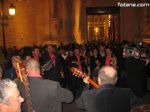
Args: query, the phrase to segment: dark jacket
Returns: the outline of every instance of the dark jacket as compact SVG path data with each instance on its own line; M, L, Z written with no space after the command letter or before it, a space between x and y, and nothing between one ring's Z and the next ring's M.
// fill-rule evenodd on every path
M130 57L126 59L125 66L125 72L127 76L127 80L128 86L133 92L137 97L143 97L146 92L146 86L147 86L145 71L146 65L145 67L145 62L139 59L136 59L132 57Z
M47 80L48 79L55 81L59 81L58 82L61 80L61 76L60 71L64 71L63 70L62 64L58 55L56 54L55 53L54 59L51 59L48 52L46 52L45 55L43 55L42 59L43 57L42 61L43 60L42 66L48 62L50 60L55 60L55 66L52 64L51 70L50 68L49 70L44 72L44 76Z
M31 99L33 107L36 112L61 112L62 110L62 102L70 103L72 101L73 97L72 93L68 90L61 87L59 83L54 81L49 80L45 80L41 78L31 77L29 77L29 83ZM25 95L25 90L23 88L22 82L21 84L19 80L18 83L18 87L20 91L21 94L25 100L24 104L23 105L22 110L23 112L27 112L27 108L25 102L26 102Z
M84 109L88 112L129 112L130 109L134 106L138 104L138 102L136 98L133 94L129 89L118 88L113 85L109 84L107 84L102 86L98 89L91 90L85 91L83 92L80 98L76 101L78 108L83 109Z

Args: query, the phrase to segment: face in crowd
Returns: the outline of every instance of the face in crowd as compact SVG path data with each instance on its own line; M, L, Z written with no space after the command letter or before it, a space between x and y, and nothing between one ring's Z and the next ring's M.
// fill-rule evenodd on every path
M20 109L21 105L22 101L23 103L23 98L21 97L19 92L18 89L12 89L14 88L10 89L5 90L9 92L8 95L9 99L7 104L4 106L7 108L7 112L21 112L21 107Z
M101 45L99 49L101 53L102 52L105 52L105 47Z
M76 56L79 56L80 54L80 50L79 49L75 49L74 53L75 53Z
M107 48L106 50L106 54L107 56L111 56L112 52L110 48Z
M93 52L94 56L97 56L98 54L98 53L97 49L94 49Z
M16 83L12 81L6 82L5 80L5 83L1 83L0 81L0 93L4 95L0 96L0 112L21 112L21 104L24 100L20 95L19 91L16 84L14 84Z
M38 48L35 48L32 53L33 53L33 55L39 56L40 54L40 52Z
M54 53L54 49L52 45L47 45L47 49L49 53Z

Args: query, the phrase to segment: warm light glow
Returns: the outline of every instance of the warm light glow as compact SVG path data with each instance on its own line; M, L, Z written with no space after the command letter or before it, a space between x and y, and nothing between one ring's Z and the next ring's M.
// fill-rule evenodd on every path
M108 25L110 28L110 18L108 21Z
M80 29L79 25L80 21L80 11L81 5L80 0L75 0L75 8L74 6L75 14L74 24L75 23L74 25L73 32L75 39L78 44L81 44L82 43Z
M12 16L14 16L16 12L16 10L14 6L13 5L12 3L9 8L9 14Z
M9 14L11 15L15 15L15 9L9 9Z
M109 28L111 25L111 16L110 13L108 19L109 17Z
M99 28L97 27L94 28L95 33L98 33L99 32Z
M109 35L109 21L110 23L109 19L110 15L108 14L106 15L94 15L94 16L92 15L88 15L87 23L88 22L87 24L88 26L87 25L88 29L88 33L87 31L88 35L88 39L91 40L93 39L94 40L98 39L97 40L107 41L109 40L108 36L109 37L108 33ZM93 22L95 16L98 16L99 19L97 21ZM93 29L91 30L90 28L92 27ZM112 19L112 14L111 17ZM111 27L111 22L110 25Z
M111 19L111 15L109 13L109 21Z

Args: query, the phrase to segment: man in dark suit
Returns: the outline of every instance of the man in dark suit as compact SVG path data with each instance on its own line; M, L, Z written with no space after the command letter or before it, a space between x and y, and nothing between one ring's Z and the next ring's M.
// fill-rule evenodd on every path
M145 72L146 66L146 62L142 60L134 58L135 57L130 57L126 59L125 66L125 72L127 76L127 82L128 86L133 92L137 97L143 97L145 95L146 91L146 85L147 87L146 83L147 84Z
M30 93L29 97L28 97L32 103L27 103L30 104L35 112L61 112L62 106L62 104L60 103L64 102L68 103L72 101L73 97L72 93L69 90L62 88L58 82L50 80L46 80L42 79L41 75L40 74L40 66L39 62L33 59L31 59L27 62L26 67L26 71L27 71ZM25 89L23 89L22 84L21 82L20 84L18 80L18 87L23 97L25 98ZM23 112L27 112L27 109L26 104L24 103L22 108ZM25 101L26 103L27 99L25 99Z
M69 56L69 59L67 60L68 66L69 68L73 67L77 68L81 71L85 72L85 70L84 57L80 55L80 51L78 47L77 46L74 50L74 55L73 56ZM70 81L71 79L70 87L72 88L70 88L74 96L74 98L80 95L83 89L84 85L83 80L82 82L82 78L80 78L74 77L71 73L70 76Z
M91 90L85 91L83 92L79 99L78 98L76 102L79 109L84 109L88 112L129 112L131 108L132 108L138 104L138 102L136 98L133 94L130 89L126 89L115 87L115 84L117 80L117 72L113 67L109 66L104 66L99 70L98 77L98 82L100 86L100 88L95 90ZM87 79L85 81L87 84Z
M47 45L47 51L42 57L42 62L43 60L42 65L42 66L46 64L47 62L51 61L51 65L49 66L51 66L48 70L44 72L44 76L46 79L50 79L51 80L60 82L62 77L63 78L64 78L64 74L62 65L59 57L57 53L56 55L56 52L54 48L55 47L51 45Z

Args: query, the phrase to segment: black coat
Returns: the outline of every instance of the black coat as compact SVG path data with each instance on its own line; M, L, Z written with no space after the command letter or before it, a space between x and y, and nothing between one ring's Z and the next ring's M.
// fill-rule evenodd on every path
M76 56L71 56L73 57L68 57L67 62L67 63L69 67L73 67L78 68L78 65L76 64L77 60ZM81 66L84 72L85 63L84 62L84 58L85 57L81 56L80 57Z
M83 109L84 109L88 112L129 112L130 109L138 103L137 100L133 94L129 89L118 88L113 85L109 84L101 86L99 89L96 89L92 90L84 91L78 100L76 101L78 108Z
M59 83L54 81L49 80L45 80L41 78L31 77L29 77L30 91L32 104L35 111L38 112L61 112L62 110L62 104L60 103L64 102L68 103L72 101L73 97L72 93L68 90L61 87ZM24 87L20 81L17 81L18 87L19 89L21 94L25 100L25 101L22 106L22 112L27 112L26 102L25 95L25 91Z
M63 70L62 64L58 55L56 53L54 58L55 60L55 65L56 66L52 65L52 68L47 71L44 72L44 76L46 79L55 80L53 81L58 81L58 83L61 79L61 76L60 71L64 71ZM47 51L43 57L42 55L43 60L42 58L43 61L42 66L50 60L54 60L52 59L51 59L48 52Z
M75 75L71 75L74 73L70 72L70 77L69 75L70 80L70 84L69 87L72 92L73 92L74 96L75 97L81 94L82 91L84 86L83 80L80 76L79 78L74 76ZM68 56L67 59L67 64L69 68L73 67L78 68L78 65L76 64L77 60L76 56ZM83 73L85 70L84 57L82 56L80 56L80 60Z
M146 68L145 63L144 61L137 59L130 57L132 58L127 58L125 64L125 72L127 76L127 80L128 86L133 92L136 96L141 97L145 94L146 89L146 85L147 81L146 83L145 68Z

